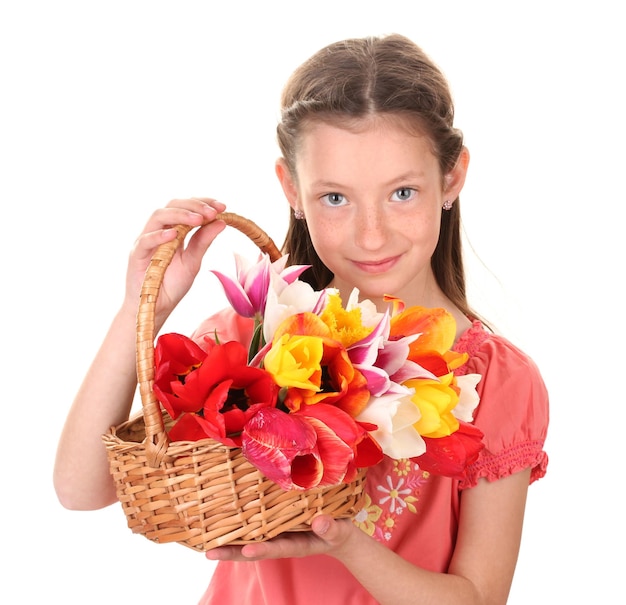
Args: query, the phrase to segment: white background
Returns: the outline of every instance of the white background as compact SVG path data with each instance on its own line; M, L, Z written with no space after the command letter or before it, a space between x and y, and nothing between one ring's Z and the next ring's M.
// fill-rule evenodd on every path
M1 448L1 542L4 559L0 596L2 603L196 603L208 582L213 567L203 556L180 545L157 545L130 533L119 505L97 512L67 512L57 502L50 482L56 442L71 400L122 296L127 253L151 211L177 196L213 195L256 222L281 244L288 215L272 170L277 151L274 136L280 87L297 65L324 44L346 37L398 32L413 38L436 60L450 80L457 105L457 121L472 155L469 179L462 196L465 228L473 249L467 248L472 303L539 363L552 396L549 475L531 487L522 550L510 600L511 605L582 602L623 603L623 506L618 495L623 480L624 390L622 283L624 275L623 231L624 183L624 44L617 2L517 2L325 1L308 2L18 1L0 2L0 193L2 286L1 351L3 419ZM209 267L233 272L232 251L246 246L238 234L228 234L207 257L203 274L173 321L178 332L188 330L223 303Z

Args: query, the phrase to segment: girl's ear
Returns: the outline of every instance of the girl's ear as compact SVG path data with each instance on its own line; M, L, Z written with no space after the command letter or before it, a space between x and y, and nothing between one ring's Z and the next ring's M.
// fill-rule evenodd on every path
M467 173L470 158L469 153L466 147L463 147L456 164L452 170L445 176L444 194L444 198L453 201L457 199L464 185Z
M290 205L295 211L297 208L298 194L298 190L290 171L284 158L280 157L276 162L275 167L275 171L281 185L284 193Z

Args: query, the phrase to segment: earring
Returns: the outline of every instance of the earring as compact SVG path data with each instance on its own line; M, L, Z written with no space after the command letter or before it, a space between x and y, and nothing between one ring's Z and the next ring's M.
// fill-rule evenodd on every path
M443 203L442 207L444 211L445 210L447 211L451 210L453 205L453 201L447 200Z
M298 220L303 220L305 217L304 212L300 209L295 209L294 212L294 218Z

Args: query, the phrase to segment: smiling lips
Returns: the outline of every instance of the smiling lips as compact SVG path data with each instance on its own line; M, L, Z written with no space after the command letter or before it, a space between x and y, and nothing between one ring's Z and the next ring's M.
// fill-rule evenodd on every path
M396 264L400 258L400 255L376 261L352 261L355 267L364 272L371 274L377 274L384 273L391 269Z

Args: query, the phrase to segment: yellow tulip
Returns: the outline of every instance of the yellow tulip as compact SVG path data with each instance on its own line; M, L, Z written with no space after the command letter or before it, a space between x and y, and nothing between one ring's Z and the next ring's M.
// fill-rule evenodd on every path
M454 375L450 372L439 380L425 379L412 379L405 382L404 386L415 389L415 393L410 400L419 408L421 415L420 419L413 425L419 434L425 437L442 437L447 436L459 429L459 422L453 414L452 411L459 401L458 389L454 386Z
M271 348L264 358L264 369L272 375L276 383L281 387L295 387L315 391L320 390L322 376L321 363L324 350L322 338L315 336L306 336L283 334L279 339L275 340Z

